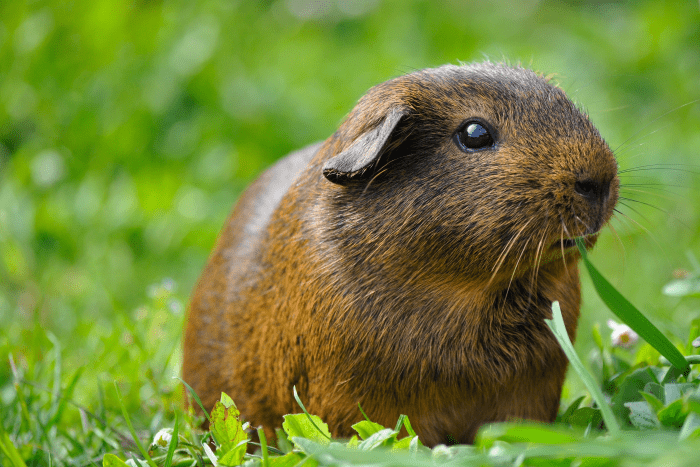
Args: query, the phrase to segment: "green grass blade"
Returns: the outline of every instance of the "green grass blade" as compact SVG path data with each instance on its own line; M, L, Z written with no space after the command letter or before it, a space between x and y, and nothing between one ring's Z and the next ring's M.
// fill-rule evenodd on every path
M123 415L127 424L132 437L140 452L148 464L152 467L157 467L140 441L134 429L127 411L122 398L121 393L119 389L116 381L115 380L114 385L117 396L121 409Z
M552 331L571 364L571 366L581 379L591 394L591 395L600 409L605 423L611 435L616 436L620 435L620 427L612 411L600 389L594 377L587 371L576 353L570 340L562 317L559 302L555 301L552 305L553 319L545 319L546 323Z
M408 416L405 416L404 420L403 418L403 423L406 429L409 436L413 438L417 436L416 432L413 429L410 423Z
M177 414L176 415L172 435L168 448L167 455L164 463L164 467L171 467L172 463L173 456L176 448L179 441L179 418Z
M260 442L262 456L261 465L263 467L269 467L269 458L267 442L265 434L263 429L260 426L257 430Z
M398 419L394 430L397 434L401 430L404 420L407 417L403 414L401 414Z
M332 438L330 437L316 425L312 418L299 397L295 386L293 386L293 394L296 401L301 408L313 427L323 436L329 440Z
M83 371L85 367L80 367L76 372L71 380L64 393L59 395L59 403L57 409L48 424L50 426L57 424L60 420L67 404L71 401L72 396L78 381L81 376Z
M21 456L9 436L0 422L0 451L8 458L10 462L13 467L27 467Z
M196 393L190 385L182 379L178 377L173 378L180 381L186 388L192 396L201 409L206 418L208 423L211 424L211 420L209 414L207 410ZM219 444L217 440L218 445Z
M13 382L15 390L20 406L22 417L21 419L30 431L35 431L34 428L35 425L33 417L30 416L26 400L23 389L21 385L22 379L14 361L13 353L10 353L8 358L13 377Z
M644 315L610 284L594 266L588 258L584 243L581 238L577 238L576 242L584 263L588 271L598 295L613 313L671 362L671 364L682 371L686 375L690 372L690 367L681 353Z
M368 416L367 415L362 408L359 402L358 403L358 407L361 413L365 419L367 421L371 423L372 423Z

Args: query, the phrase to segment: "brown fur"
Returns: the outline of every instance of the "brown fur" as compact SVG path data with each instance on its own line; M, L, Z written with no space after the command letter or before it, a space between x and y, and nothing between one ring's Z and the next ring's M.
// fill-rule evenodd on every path
M589 247L611 215L618 193L617 165L613 154L589 120L569 101L564 92L529 70L488 63L423 70L372 87L334 134L323 143L292 154L264 173L243 195L227 222L192 298L185 337L183 376L210 408L223 390L234 398L245 418L269 431L282 425L282 415L300 411L291 394L295 384L309 411L322 417L335 436L350 436L351 424L361 419L358 402L372 420L390 427L405 413L424 443L471 442L480 424L516 418L551 421L556 417L567 361L543 319L551 316L551 302L559 299L570 337L574 339L580 304L578 256L569 239L586 234ZM452 138L464 122L477 117L494 129L494 147L465 153ZM582 194L579 183L588 183L588 194Z

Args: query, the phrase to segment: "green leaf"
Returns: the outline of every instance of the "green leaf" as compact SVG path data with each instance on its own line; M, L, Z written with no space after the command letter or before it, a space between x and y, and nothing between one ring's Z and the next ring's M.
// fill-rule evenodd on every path
M569 422L572 426L576 426L584 428L590 427L597 427L602 420L602 416L600 410L589 407L583 407L574 411L569 418Z
M293 438L304 438L326 445L330 443L330 433L327 425L317 415L303 414L290 414L284 416L283 429L289 438L296 446L301 448Z
M222 454L221 455L217 449L217 454L219 455L218 464L226 466L237 466L241 464L246 453L246 443L242 443L234 447Z
M365 420L363 420L351 426L359 435L364 441L374 434L385 429L385 427L377 423Z
M664 408L663 402L653 395L645 392L641 392L641 394L650 407L653 412L657 413Z
M115 455L108 453L103 456L103 467L128 467L128 464L127 464Z
M311 456L322 451L324 447L330 444L328 441L321 437L323 441L320 443L312 440L305 437L297 436L290 436L290 440L297 448L301 450L306 454Z
M347 443L347 447L353 448L359 446L360 442L358 437L357 435L353 435L348 441Z
M409 444L409 451L412 455L413 454L417 453L419 449L424 448L422 449L426 449L420 441L418 436L413 436Z
M687 438L696 438L700 437L700 415L692 411L686 418L684 423L680 431L679 436L679 441Z
M588 271L598 295L612 312L663 355L676 367L686 374L690 372L690 367L681 353L648 319L610 284L594 266L588 258L583 239L577 237L576 242L584 263Z
M569 418L579 407L582 401L584 400L585 396L581 396L575 400L569 405L565 411L561 416L560 419L563 423L569 423Z
M659 427L660 424L654 412L646 401L639 401L635 402L628 402L624 404L630 411L629 419L635 427L643 429L651 429Z
M291 452L293 448L287 437L286 433L280 428L276 428L275 431L277 443L278 448L284 453L286 454Z
M667 405L681 398L685 394L694 391L698 386L697 384L689 383L670 383L664 385L664 389L665 403Z
M668 403L672 401L662 402L661 401L666 399L664 387L660 384L653 382L648 382L644 387L643 392L647 393L654 396L663 405Z
M360 450L370 450L382 445L387 441L391 439L395 439L398 433L394 430L386 428L374 433L358 445Z
M614 414L601 391L594 377L587 371L576 353L570 340L562 317L559 303L556 300L552 305L553 319L545 319L545 322L553 332L562 349L568 358L572 367L582 380L601 411L605 424L612 435L615 436L619 435L620 428Z
M293 467L298 465L304 458L301 454L292 452L282 456L277 457L273 458L270 458L267 465L270 467ZM304 465L310 464L307 461Z
M614 413L624 420L629 420L629 412L624 404L631 402L639 401L643 400L642 392L649 382L659 384L656 376L649 366L634 371L630 374L626 376L620 384L617 393L611 399L610 404Z
M240 412L233 401L226 394L222 393L221 400L216 402L214 407L210 415L211 424L210 429L215 438L220 445L217 450L217 456L220 462L229 465L239 465L243 460L246 450L246 444L248 440L247 434L244 429L240 416Z
M326 437L329 442L331 438L327 425L323 429L316 425L315 421L309 413L302 402L299 396L295 386L293 386L293 394L296 401L302 410L309 422L317 431L319 433ZM364 412L362 412L366 419L369 420ZM317 418L320 420L320 418L316 417Z
M664 368L664 374L661 382L665 384L666 383L673 383L677 381L685 375L683 370L679 369L675 366L672 365Z
M223 391L221 394L220 401L224 406L227 410L231 407L232 407L236 410L238 409L237 408L232 398L225 393Z
M684 404L682 400L678 399L661 410L657 412L657 417L659 421L663 426L679 428L682 426L688 413L687 411L684 411Z
M475 445L481 446L495 440L511 443L559 444L564 444L576 442L578 438L572 434L571 429L564 429L556 426L533 422L525 422L513 423L509 422L486 425L479 429L476 439Z
M700 415L700 385L693 390L689 392L685 397L687 406L689 410L696 413Z
M409 450L413 449L414 444L417 450L417 444L419 441L417 436L412 437L408 436L410 437L405 437L401 439L394 442L391 446L392 451L397 450L395 451L402 450Z

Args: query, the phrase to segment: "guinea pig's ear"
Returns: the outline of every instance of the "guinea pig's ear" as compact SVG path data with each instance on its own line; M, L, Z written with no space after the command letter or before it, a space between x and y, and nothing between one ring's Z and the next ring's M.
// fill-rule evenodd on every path
M323 174L331 182L342 185L352 180L361 179L379 160L389 147L398 124L404 116L408 114L408 110L394 107L387 114L383 122L372 129L364 133L355 140L350 147L327 161L323 167Z

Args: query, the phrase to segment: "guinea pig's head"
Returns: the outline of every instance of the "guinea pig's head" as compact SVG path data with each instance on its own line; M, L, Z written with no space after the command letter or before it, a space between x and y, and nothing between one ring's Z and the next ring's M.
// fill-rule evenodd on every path
M324 186L329 195L323 214L329 218L327 239L336 243L342 251L360 258L359 248L376 261L391 264L405 256L425 271L508 277L555 259L577 255L574 239L583 236L591 247L600 229L609 221L618 197L617 163L612 152L588 118L567 97L562 90L531 70L489 63L460 66L447 66L419 71L380 84L367 92L331 139L332 149L323 164Z

